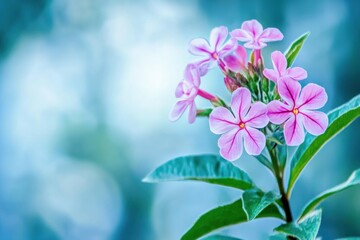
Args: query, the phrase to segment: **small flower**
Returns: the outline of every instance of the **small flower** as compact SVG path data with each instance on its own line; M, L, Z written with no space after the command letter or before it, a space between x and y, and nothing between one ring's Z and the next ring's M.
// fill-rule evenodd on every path
M210 43L206 40L202 38L198 38L193 40L189 43L188 51L192 54L197 56L201 56L204 58L199 61L195 63L199 67L201 75L205 75L208 69L215 67L217 61L233 51L236 47L237 44L235 39L231 39L224 43L228 35L228 29L223 26L213 28L210 34L210 40L209 38Z
M246 69L247 59L246 49L243 46L239 45L238 45L233 54L228 55L224 57L224 60L225 64L231 71L236 72L240 72Z
M256 20L249 20L242 23L241 29L236 29L231 32L231 36L236 39L243 42L246 42L244 46L247 48L254 49L260 49L268 45L265 42L278 41L283 39L283 34L276 28L266 28L264 31L262 25Z
M293 81L279 80L277 85L279 93L284 102L277 100L273 101L268 104L268 115L272 123L277 124L285 123L284 128L285 141L290 146L296 146L301 144L304 140L304 127L311 134L316 136L324 133L328 125L328 118L325 113L313 110L323 107L327 101L327 95L324 88L312 83L307 85L301 90L301 86L299 82Z
M307 71L300 67L288 68L287 67L287 61L284 55L279 51L274 51L271 55L273 65L274 69L264 69L263 74L264 76L270 80L274 81L275 83L281 79L302 80L307 78Z
M232 161L237 159L242 155L243 149L243 141L246 152L251 155L259 155L265 146L266 140L265 135L255 128L263 128L268 124L269 120L267 114L267 109L266 105L260 102L251 103L251 92L246 88L241 87L233 92L231 102L231 108L232 112L226 108L222 107L218 107L213 110L209 118L210 130L216 134L222 134L218 141L218 145L220 149L220 154L226 159Z
M184 78L178 85L175 92L175 96L180 99L174 106L171 112L169 117L170 121L177 121L189 106L189 110L188 121L189 123L193 123L196 118L196 110L195 99L197 95L200 84L200 76L197 67L192 64L188 64L184 72Z

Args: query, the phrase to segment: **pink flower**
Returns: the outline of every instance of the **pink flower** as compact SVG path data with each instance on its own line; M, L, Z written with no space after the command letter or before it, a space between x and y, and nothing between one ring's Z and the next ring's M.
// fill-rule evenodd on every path
M243 46L239 45L238 45L233 54L228 55L224 57L224 61L226 66L231 70L234 72L239 72L245 69L246 69L247 59L246 49Z
M299 82L293 81L279 80L277 85L279 93L284 102L277 100L273 101L268 104L268 115L272 123L276 124L280 124L284 123L284 132L286 143L290 146L296 146L301 144L304 140L304 127L311 135L319 135L325 132L328 125L328 118L325 113L313 110L323 107L327 101L327 95L324 88L312 83L307 85L301 90L301 86Z
M188 64L184 72L184 78L178 85L175 92L175 96L180 99L173 107L170 113L169 117L170 121L175 121L179 119L189 106L188 122L191 123L195 122L197 112L195 103L195 99L198 95L212 102L217 102L219 98L199 88L200 84L200 75L199 71L198 66L192 64Z
M239 88L233 92L231 102L231 108L232 112L226 108L220 107L215 108L210 115L209 122L211 131L216 134L222 134L218 141L218 145L220 149L220 154L226 159L232 161L237 159L242 155L243 149L243 141L246 152L251 155L259 155L265 146L266 140L265 135L255 128L263 128L268 124L269 120L267 114L267 109L266 105L260 102L251 103L251 92L246 88Z
M284 55L279 51L274 51L271 55L273 65L274 69L264 69L263 73L265 77L272 81L276 82L281 79L302 80L306 78L307 78L307 71L300 67L288 68L287 67L287 61Z
M254 49L260 49L266 46L266 42L276 41L284 39L283 38L283 34L276 28L266 28L264 31L262 25L256 20L249 20L242 23L241 29L236 29L231 32L231 36L236 39L243 42L246 42L244 46L247 48Z
M209 38L210 43L206 40L202 38L193 39L189 44L188 50L191 54L204 57L199 61L195 63L199 67L201 76L202 75L206 74L207 70L212 68L216 66L217 61L233 51L236 47L237 44L235 39L231 39L224 43L228 35L228 29L223 26L213 28L210 34L210 40Z

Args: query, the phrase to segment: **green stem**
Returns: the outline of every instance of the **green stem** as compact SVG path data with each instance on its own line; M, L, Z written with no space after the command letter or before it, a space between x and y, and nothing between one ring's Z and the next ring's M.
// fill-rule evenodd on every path
M281 196L281 200L285 214L287 223L291 223L293 220L289 199L287 197L284 186L283 181L283 172L280 170L276 154L275 149L275 147L271 148L268 146L269 153L270 155L274 170L275 175L279 189ZM289 239L295 239L290 237L289 237Z

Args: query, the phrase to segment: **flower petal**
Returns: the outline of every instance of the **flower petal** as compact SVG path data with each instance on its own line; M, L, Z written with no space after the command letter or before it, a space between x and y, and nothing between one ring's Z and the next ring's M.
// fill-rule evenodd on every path
M178 98L180 97L184 94L183 87L183 82L180 82L177 86L175 91L175 95L177 99Z
M218 145L220 149L220 155L226 159L230 161L233 161L237 159L241 156L243 151L242 136L241 132L239 128L236 128L224 134L220 137L218 141Z
M287 61L284 55L279 51L274 51L271 55L271 57L274 68L278 73L280 77L285 75L286 74L287 62Z
M266 139L265 135L263 133L256 129L251 127L246 127L245 131L243 131L244 139L244 145L246 152L250 155L259 155L265 147Z
M298 104L299 109L317 109L323 107L327 101L328 97L324 88L316 84L310 83L304 87L302 91L299 99Z
M210 34L210 42L211 52L219 50L217 49L222 46L228 34L228 30L227 27L223 26L221 26L219 27L213 28Z
M324 133L328 125L328 118L326 114L322 112L314 111L302 111L301 114L303 115L304 121L304 126L307 131L311 134L316 136L321 134Z
M198 68L195 64L188 64L185 69L184 74L184 79L186 80L196 87L199 87L200 83L200 76Z
M260 49L266 46L267 46L267 44L263 42L257 41L251 41L246 43L245 42L244 47L252 49Z
M253 38L253 36L249 33L248 32L241 29L237 29L233 30L230 34L232 37L240 41L244 42L251 41Z
M211 62L213 62L213 59L211 58L205 58L207 59L203 59L192 63L190 63L196 65L198 69L200 77L201 76L202 76L206 75L208 71L212 66Z
M246 68L245 64L246 66L247 57L246 50L243 46L239 45L237 45L237 47L235 51L234 52L235 54L225 56L224 59L224 61L227 67L231 70L235 72L239 72L245 69Z
M271 122L275 124L281 124L283 123L289 118L293 115L289 106L285 104L278 100L277 100L270 102L267 107L268 111L267 114Z
M235 116L238 120L242 120L245 115L248 111L250 107L251 103L251 94L249 90L246 88L242 87L240 88L239 88L233 92L231 102L231 108Z
M228 40L223 46L219 47L218 52L220 58L224 57L225 56L226 56L234 51L238 45L237 46L237 42L236 39L232 38Z
M266 78L275 82L276 83L279 77L279 76L278 72L272 69L264 69L263 74Z
M191 54L198 56L209 56L210 58L211 52L212 52L208 42L205 39L201 38L197 38L195 39L194 39L189 43L188 50Z
M238 128L237 121L230 111L226 108L222 107L216 107L211 113L209 117L209 121L210 129L213 133L218 134L222 134L234 128Z
M296 80L302 80L307 78L307 71L304 69L300 67L293 67L295 68L291 68L287 69L287 74L291 79Z
M262 26L257 20L253 19L254 20L251 20L243 22L241 29L246 31L251 34L254 38L261 35L263 31L263 27Z
M186 109L189 104L190 104L189 101L185 100L181 100L181 101L176 102L171 111L169 116L169 120L171 121L175 121L179 119Z
M258 128L262 128L266 126L268 124L269 120L268 116L267 115L267 107L264 103L260 102L255 102L251 107L248 113L244 119L245 124L246 122L246 126L248 126Z
M304 140L304 135L303 120L302 115L298 114L298 115L290 117L286 122L284 126L284 134L287 145L292 146L297 146L301 144Z
M280 29L274 28L266 28L259 37L260 41L264 42L277 41L282 40L284 36L283 35L279 30Z
M197 111L196 110L196 105L194 101L192 101L189 106L188 121L191 125L191 123L195 122L196 118Z
M294 107L296 104L297 100L298 100L301 89L301 84L296 81L291 81L284 79L280 79L277 83L277 87L279 94L284 100L286 103L292 107Z

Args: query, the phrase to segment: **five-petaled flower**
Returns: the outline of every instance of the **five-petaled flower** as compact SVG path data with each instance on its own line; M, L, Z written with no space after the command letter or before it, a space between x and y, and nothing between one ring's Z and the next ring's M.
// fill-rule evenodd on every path
M264 76L270 80L274 81L275 83L281 79L300 80L306 79L307 77L307 71L300 67L287 68L287 61L284 55L279 51L274 51L271 55L271 57L274 69L264 69L263 74Z
M213 110L209 118L210 130L216 134L222 134L218 141L218 145L220 149L220 154L226 159L232 161L237 159L242 155L243 149L243 141L246 152L251 155L259 155L265 146L266 140L265 135L256 128L263 128L268 124L269 120L267 114L267 108L265 104L260 102L251 103L251 92L246 88L239 88L233 92L231 102L231 111L224 107L218 107Z
M285 140L288 146L296 146L301 144L304 140L304 127L311 135L319 135L325 132L328 125L328 119L325 113L317 111L313 111L324 106L327 101L327 95L324 88L312 83L308 84L301 91L301 86L298 81L279 80L277 86L279 94L284 101L284 102L277 100L273 101L268 104L268 115L271 122L275 124L281 124L285 122L284 129Z
M188 51L194 55L204 57L195 63L198 67L201 75L205 75L209 69L215 67L218 60L229 54L236 48L237 44L236 40L231 38L226 43L225 41L228 35L228 29L223 26L213 28L210 34L209 42L202 38L197 38L192 40L189 44Z
M268 45L265 42L278 41L283 39L283 34L276 28L267 28L263 31L263 26L256 20L249 20L242 23L241 29L236 29L234 30L230 33L232 37L240 41L245 42L247 42L243 45L247 48L254 49L260 49Z

